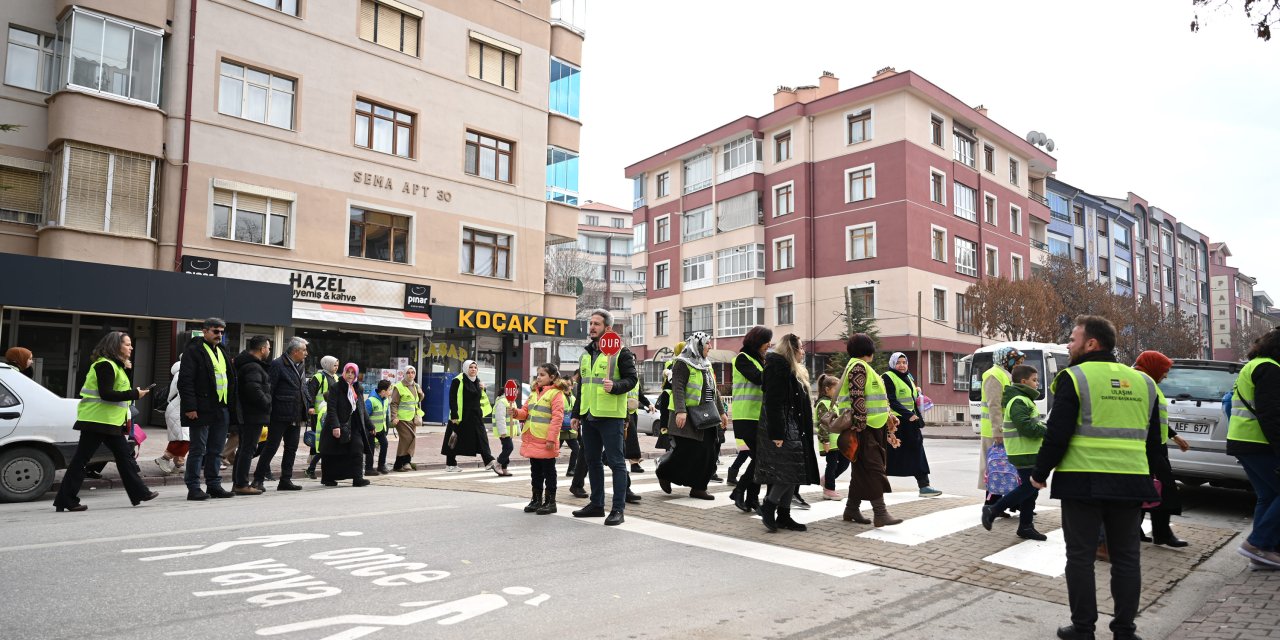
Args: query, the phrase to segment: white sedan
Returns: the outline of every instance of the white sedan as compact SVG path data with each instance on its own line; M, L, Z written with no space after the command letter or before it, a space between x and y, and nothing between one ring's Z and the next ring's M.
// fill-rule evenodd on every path
M7 364L0 364L0 502L20 502L38 499L52 487L56 470L65 469L75 450L80 434L73 429L79 400L61 398ZM111 460L110 452L103 446L95 455L92 461Z

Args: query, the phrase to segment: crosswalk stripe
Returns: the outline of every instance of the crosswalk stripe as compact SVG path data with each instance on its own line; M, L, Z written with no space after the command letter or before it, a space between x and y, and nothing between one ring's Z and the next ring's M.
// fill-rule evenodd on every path
M1065 542L1063 529L1056 529L1046 533L1048 540L1044 541L1028 540L983 558L984 561L1054 578L1061 576L1065 573Z
M975 504L940 511L917 517L907 519L901 524L875 529L859 534L858 537L911 546L917 545L965 530L974 526L980 526L980 510Z
M698 531L632 517L628 517L618 529L690 546L732 554L753 559L841 578L876 570L876 566L855 561ZM603 519L597 518L587 519L573 518L576 521L603 526ZM502 504L503 507L524 509L525 503ZM571 513L561 510L555 515L572 518Z

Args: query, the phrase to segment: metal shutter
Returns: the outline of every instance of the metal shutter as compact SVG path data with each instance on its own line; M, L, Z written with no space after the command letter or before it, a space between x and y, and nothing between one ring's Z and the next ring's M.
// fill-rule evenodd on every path
M68 227L94 231L105 231L105 221L107 178L110 154L92 149L69 146L65 146L62 153L69 154L67 174L63 178L66 182L66 195L64 224Z
M418 56L420 20L417 18L405 15L403 19L403 34L404 44L402 50L403 52L414 56Z
M43 199L48 177L46 173L25 170L12 167L0 166L0 220L7 220L32 224L39 224L43 219Z
M468 75L475 78L481 78L480 71L481 51L482 47L481 43L471 38L469 41L468 60L467 58L468 69Z
M115 234L137 236L147 236L150 213L148 206L152 175L153 161L149 158L134 155L114 154L114 165L112 171L112 190L110 202L110 232Z
M517 89L518 67L519 56L505 51L502 56L503 58L503 65L502 86L513 91Z
M375 14L377 6L374 0L361 0L359 19L359 38L373 42L375 39L374 25L375 23Z

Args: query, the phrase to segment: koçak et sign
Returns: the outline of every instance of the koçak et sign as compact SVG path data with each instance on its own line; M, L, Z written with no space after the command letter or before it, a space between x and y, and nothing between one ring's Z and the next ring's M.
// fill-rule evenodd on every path
M519 313L435 306L432 314L433 328L437 330L446 329L477 330L555 338L586 338L586 322L581 320L556 318Z
M333 303L425 313L431 313L431 287L427 285L409 284L308 271L293 270L231 262L185 254L182 259L182 272L193 275L224 277L290 285L294 300Z

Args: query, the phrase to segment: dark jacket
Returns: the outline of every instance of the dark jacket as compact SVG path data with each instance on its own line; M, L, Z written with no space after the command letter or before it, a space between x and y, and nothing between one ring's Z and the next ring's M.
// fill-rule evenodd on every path
M463 375L454 378L449 387L450 419L441 448L441 454L448 455L474 456L488 451L488 435L483 423L481 395L485 393L480 387L479 380L472 382ZM457 406L458 384L462 384L462 407ZM449 448L449 439L453 434L457 434L455 447Z
M238 355L235 360L235 366L238 382L232 423L238 425L263 426L268 424L271 416L272 398L272 390L270 385L267 364L247 350Z
M98 384L98 391L101 399L111 402L127 402L139 400L139 391L131 384L128 390L120 392L114 390L115 378L115 370L109 363L100 362L94 366ZM73 429L107 435L125 435L128 417L125 422L119 425L107 425L102 423L79 420L74 424ZM127 378L131 369L125 369ZM122 363L117 363L123 367Z
M918 392L920 387L909 374L890 369L881 375L886 391L891 411L901 420L897 431L900 447L885 447L885 474L889 476L904 477L913 477L927 475L931 472L924 446L923 431L924 423L918 401L914 411L909 411L898 399L896 392L897 385L909 386L914 385Z
M296 424L305 420L308 416L304 392L305 383L300 369L285 354L273 360L268 370L268 383L271 389L271 408L270 421L276 423L291 423Z
M191 339L185 349L182 359L183 364L179 372L178 390L181 401L182 421L183 426L207 426L220 418L217 413L230 407L219 401L214 373L213 363L208 352L204 347L206 343L202 336L196 336ZM227 402L234 406L237 391L234 358L221 343L210 347L222 353L227 369ZM197 413L197 418L189 419L185 414L193 411Z
M1038 409L1022 402L1013 405L1010 411L1010 421L1005 423L1006 427L1013 426L1022 438L1044 438L1048 428L1039 420ZM1013 383L1005 387L1001 405L1006 406L1015 398L1020 396L1028 398L1033 403L1039 398L1039 390L1020 383ZM1019 469L1034 468L1036 461L1037 455L1033 453L1021 455L1008 455L1010 463Z
M1054 476L1051 491L1051 498L1112 501L1152 501L1158 498L1150 476L1085 472L1056 472ZM1038 454L1032 478L1044 483L1050 473L1063 460L1078 425L1081 402L1064 368L1055 380L1053 407L1048 419L1046 436ZM1158 407L1154 406L1147 425L1148 431L1146 447L1149 456L1156 449L1166 446L1161 442L1161 425ZM1112 354L1098 351L1085 354L1071 366L1088 362L1117 362Z
M763 377L763 406L757 432L755 482L763 484L777 483L788 484L817 484L819 471L813 436L813 415L808 390L796 377L791 364L780 354L770 353L765 357ZM784 441L781 447L774 445L775 440Z
M625 395L636 385L638 381L634 354L625 346L618 354L613 387L609 394L614 395ZM600 353L597 339L592 339L584 349L592 360ZM572 418L577 419L583 418L581 411L583 402L579 401L574 408Z
M370 441L367 433L373 430L373 425L368 417L363 396L358 382L354 385L357 400L354 406L347 397L348 384L341 376L337 381L331 384L326 398L327 408L320 434L319 452L323 455L361 455L371 452ZM343 437L335 438L332 433L333 428L343 429ZM349 437L347 442L341 441Z
M1253 370L1252 377L1255 387L1254 400L1250 402L1256 412L1265 438L1271 444L1254 443L1227 439L1226 451L1228 455L1244 455L1255 454L1280 456L1280 367L1267 363L1262 363Z
M710 392L713 399L712 404L718 415L724 416L725 410L722 401L713 383L713 375L703 374L703 386L697 398L687 398L686 390L691 368L682 360L676 360L672 367L671 387L669 391L675 409L668 414L668 430L671 435L697 440L702 440L706 437L703 432L709 428L718 428L718 424L713 427L696 428L692 421L687 419L683 428L676 426L676 416L681 413L687 413L687 408L704 404L703 400Z
M748 443L754 443L757 438L757 429L758 421L753 419L744 419L734 416L732 422L733 433L736 438ZM744 359L735 356L734 363L734 369L754 385L763 385L763 372ZM759 354L746 354L754 358Z

